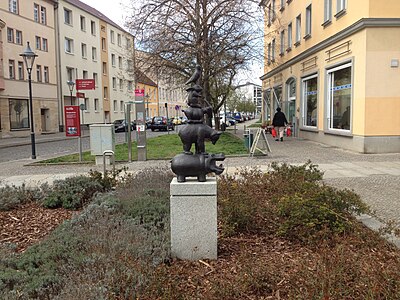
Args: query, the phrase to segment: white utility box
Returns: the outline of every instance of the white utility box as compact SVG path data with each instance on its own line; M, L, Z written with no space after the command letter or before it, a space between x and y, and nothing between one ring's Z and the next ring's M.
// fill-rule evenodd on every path
M90 142L91 154L96 156L96 164L103 164L103 155L104 151L111 151L115 152L115 137L114 124L93 124L89 126L90 130ZM107 157L106 158L106 164L110 165L110 157L111 153L106 153Z

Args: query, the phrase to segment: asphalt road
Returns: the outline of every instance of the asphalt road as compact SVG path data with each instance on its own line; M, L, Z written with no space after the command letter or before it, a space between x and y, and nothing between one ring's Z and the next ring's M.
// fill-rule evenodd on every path
M36 145L36 154L39 158L39 156L57 156L70 154L79 152L79 148L78 139L74 138L66 139L61 140L49 141L38 143ZM5 148L0 148L0 162L7 162L19 160L24 159L31 157L32 148L30 143L29 145L7 147ZM90 150L90 141L89 136L83 136L82 139L82 148L84 152ZM163 131L160 132L156 131L146 130L146 137L149 138L160 135L167 134L167 132ZM115 133L116 144L120 144L125 142L125 133ZM132 140L135 140L136 136L135 133L132 133Z

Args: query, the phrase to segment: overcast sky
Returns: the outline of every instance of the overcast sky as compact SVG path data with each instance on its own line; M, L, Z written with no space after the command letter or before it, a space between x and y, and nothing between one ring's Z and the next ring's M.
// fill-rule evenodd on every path
M80 0L83 2L98 10L113 21L122 27L124 27L124 22L126 17L129 16L131 10L129 9L131 0L118 0L114 1L96 0ZM263 75L262 65L253 66L252 71L241 74L237 83L238 84L242 84L248 82L250 82L261 85L261 80L258 78Z
M125 18L129 13L129 9L130 0L118 0L114 1L94 0L80 0L83 2L98 10L110 19L119 25L123 27Z

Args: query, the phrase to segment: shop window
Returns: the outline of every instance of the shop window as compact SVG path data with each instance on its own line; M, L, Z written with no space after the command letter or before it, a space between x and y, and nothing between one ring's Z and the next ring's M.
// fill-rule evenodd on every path
M12 99L9 102L10 127L12 130L15 129L24 129L29 128L28 106L28 100Z
M302 113L303 121L303 126L307 126L316 127L317 125L317 115L318 93L318 75L313 75L302 79L302 89L303 93L302 98L303 109Z
M328 128L338 130L351 130L351 109L352 87L352 68L351 63L327 70L328 88L327 106L328 108Z

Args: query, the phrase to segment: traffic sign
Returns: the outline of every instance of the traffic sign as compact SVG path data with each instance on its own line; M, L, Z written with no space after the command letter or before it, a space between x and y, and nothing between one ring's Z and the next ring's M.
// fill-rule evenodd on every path
M88 90L95 89L95 80L93 79L76 79L76 89L79 90Z

